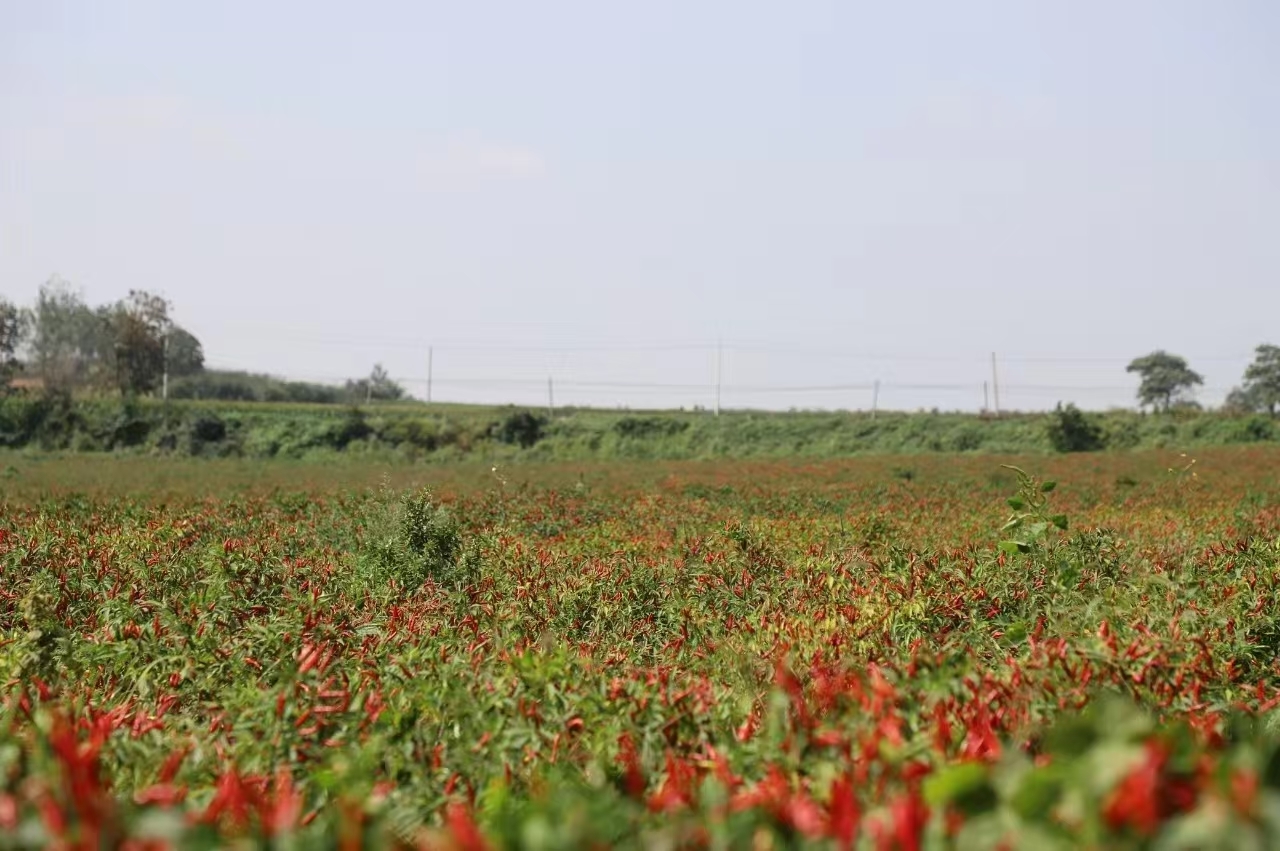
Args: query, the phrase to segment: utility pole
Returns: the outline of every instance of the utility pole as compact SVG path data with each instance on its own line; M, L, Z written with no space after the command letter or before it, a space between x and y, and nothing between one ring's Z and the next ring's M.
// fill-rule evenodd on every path
M169 363L168 359L169 349L169 332L166 330L163 336L162 343L162 399L166 404L168 400L169 368Z
M878 379L874 381L873 388L873 393L871 411L871 419L875 420L877 415L878 403L878 396L880 388L880 382Z
M428 362L426 392L426 401L429 405L432 400L433 355L433 347L428 347Z
M553 380L551 376L548 376L547 382L548 398L548 417L552 418L554 414Z
M714 414L717 418L720 414L721 402L722 374L723 348L722 341L717 341L715 377L715 393Z
M991 353L992 379L992 384L994 403L994 414L999 418L1000 412L999 389L998 381L996 352Z

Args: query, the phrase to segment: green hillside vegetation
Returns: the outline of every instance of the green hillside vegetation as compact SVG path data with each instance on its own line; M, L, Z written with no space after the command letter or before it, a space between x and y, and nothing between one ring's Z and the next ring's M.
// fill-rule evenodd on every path
M0 447L40 451L119 452L219 457L304 458L340 453L371 453L404 460L441 462L469 457L511 460L777 458L944 452L1026 453L1249 444L1280 440L1280 426L1268 415L1192 411L1146 414L1124 411L1085 413L1070 406L1047 413L1007 415L997 418L955 413L764 412L647 412L565 408L554 413L507 407L387 402L360 406L254 402L76 399L54 396L16 395L0 400Z

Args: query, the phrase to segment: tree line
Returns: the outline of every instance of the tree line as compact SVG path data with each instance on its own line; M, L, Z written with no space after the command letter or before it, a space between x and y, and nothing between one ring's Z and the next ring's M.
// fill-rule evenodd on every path
M1140 405L1163 413L1180 408L1199 408L1192 395L1196 387L1203 384L1203 376L1190 368L1186 358L1159 350L1133 360L1126 368L1126 372L1135 373L1141 378L1137 396ZM1263 344L1256 347L1254 361L1245 369L1241 385L1229 392L1223 408L1234 413L1268 413L1274 417L1280 407L1280 346Z
M161 296L142 290L130 291L126 298L96 306L88 304L80 291L60 278L45 282L32 305L22 308L0 295L0 394L23 382L36 385L46 394L100 393L112 392L129 398L156 394L168 378L172 398L202 398L229 401L288 401L328 403L399 400L407 394L378 364L368 377L350 380L342 387L280 380L244 372L205 369L203 346L196 336L173 320L173 305Z
M57 277L41 287L34 304L22 309L0 296L0 391L9 387L15 377L35 379L46 392L67 394L84 390L116 391L128 398L155 393L166 376L174 382L169 394L176 398L199 398L235 401L362 402L404 399L405 391L377 364L368 377L350 380L342 387L280 380L244 372L206 371L201 341L173 320L170 301L140 289L113 303L90 307L78 290ZM1142 407L1161 412L1198 407L1192 395L1204 379L1180 356L1159 350L1133 360L1125 370L1140 376L1137 398ZM1280 346L1264 344L1255 348L1255 359L1245 370L1241 384L1227 396L1224 409L1238 413L1268 413L1274 417L1280 409Z

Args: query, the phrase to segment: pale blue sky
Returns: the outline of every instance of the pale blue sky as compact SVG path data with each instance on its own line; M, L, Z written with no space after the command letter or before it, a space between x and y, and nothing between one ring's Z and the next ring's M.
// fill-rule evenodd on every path
M0 293L24 303L55 272L81 286L94 303L140 288L164 292L217 363L318 379L364 373L375 360L407 379L426 375L426 346L435 345L436 399L538 401L542 386L484 384L480 379L559 380L557 402L710 405L704 388L585 387L592 382L703 386L713 380L714 352L685 346L725 340L726 405L866 407L864 390L776 392L741 388L884 384L882 406L976 408L993 350L999 351L1006 407L1131 404L1126 359L1161 346L1187 355L1206 377L1209 403L1236 382L1254 344L1280 340L1280 6L1266 0L1006 2L479 2L0 2Z

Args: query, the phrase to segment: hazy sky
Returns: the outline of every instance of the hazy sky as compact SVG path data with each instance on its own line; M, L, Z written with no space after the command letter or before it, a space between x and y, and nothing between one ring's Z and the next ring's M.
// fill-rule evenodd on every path
M1134 380L1122 370L1129 358L1161 346L1186 355L1207 378L1202 400L1215 403L1237 380L1255 344L1280 341L1280 11L1274 0L1044 0L901 2L700 0L483 2L77 2L0 0L0 294L25 303L53 273L76 283L95 304L140 288L167 294L179 320L203 340L209 363L321 380L365 373L376 360L404 379L422 379L432 344L436 399L540 401L553 374L558 403L711 405L716 339L724 340L725 405L867 407L877 378L883 407L977 408L997 350L1004 407L1131 404Z

